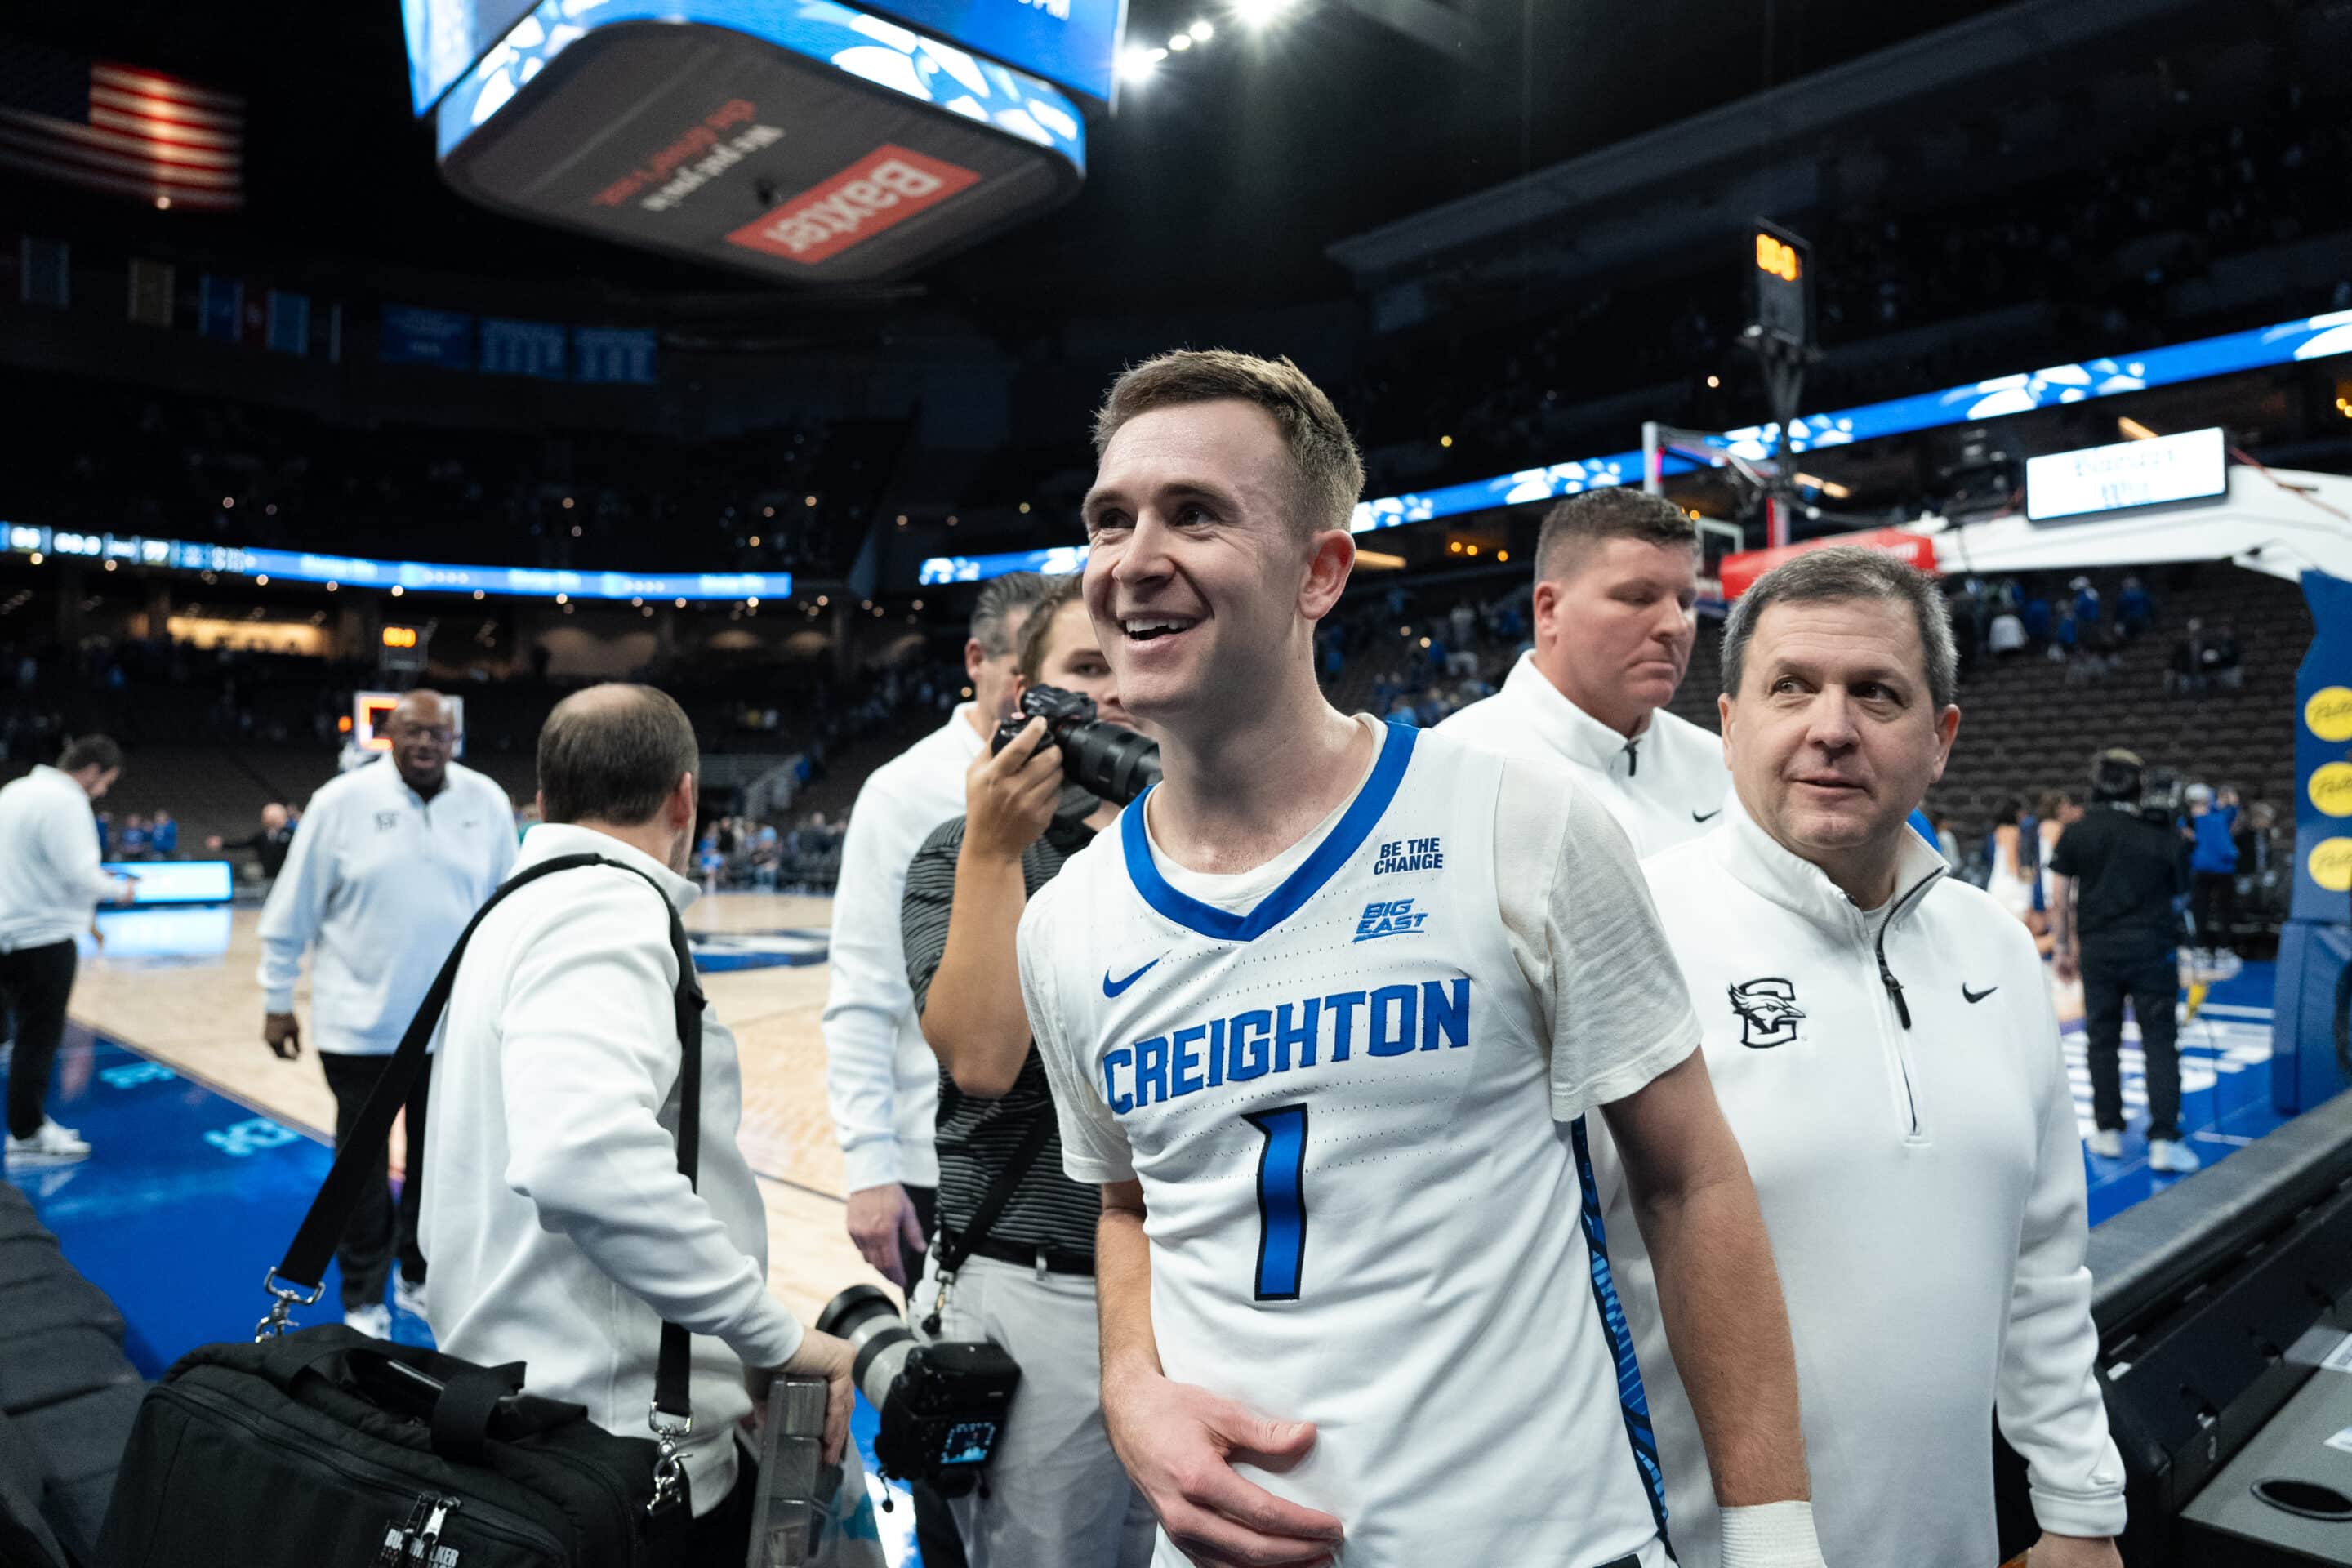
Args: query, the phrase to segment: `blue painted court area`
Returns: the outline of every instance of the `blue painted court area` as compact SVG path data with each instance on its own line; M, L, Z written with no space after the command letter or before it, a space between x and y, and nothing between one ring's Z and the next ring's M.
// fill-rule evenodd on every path
M332 1162L330 1147L118 1043L74 1025L59 1054L50 1110L93 1143L93 1156L78 1165L10 1171L7 1178L25 1191L75 1266L114 1300L128 1323L126 1352L143 1375L156 1377L190 1348L208 1342L248 1339L269 1305L260 1281L278 1261ZM873 1479L876 1414L860 1396L853 1418L886 1551L899 1568L919 1568L909 1500L902 1487L885 1488ZM334 1321L341 1316L340 1275L331 1265L320 1304L294 1314L300 1325ZM432 1334L422 1321L395 1310L394 1337L403 1342L430 1346Z
M331 1163L326 1145L121 1045L75 1026L60 1056L52 1111L92 1142L96 1153L81 1165L11 1173L78 1267L117 1302L129 1324L130 1358L152 1378L194 1344L248 1337L268 1304L259 1283L288 1241ZM2181 1027L2184 1131L2208 1166L2282 1123L2270 1103L2272 965L2253 964L2213 984ZM2126 1110L2133 1120L2121 1161L2085 1158L2095 1226L2176 1180L2148 1172L2145 1134L2146 1089L2136 1024L2126 1022L2124 1054ZM893 1564L918 1565L910 1503L903 1491L872 1480L875 1412L860 1397L854 1427L867 1467L885 1547ZM2079 1022L2064 1032L2080 1127L2091 1131L2089 1080ZM313 1324L339 1317L339 1279L331 1269L321 1303L297 1317ZM429 1345L429 1331L418 1319L395 1313L395 1338ZM801 947L803 932L759 932L752 941L789 952ZM795 958L772 952L759 958L789 963Z

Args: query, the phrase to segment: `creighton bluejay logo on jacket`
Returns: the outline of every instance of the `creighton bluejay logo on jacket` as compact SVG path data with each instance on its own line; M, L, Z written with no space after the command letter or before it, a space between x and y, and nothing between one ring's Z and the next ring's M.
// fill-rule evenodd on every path
M1728 986L1729 1001L1743 1023L1742 1045L1753 1048L1768 1048L1792 1043L1797 1037L1796 1024L1807 1016L1796 1005L1792 982L1781 977L1764 977Z

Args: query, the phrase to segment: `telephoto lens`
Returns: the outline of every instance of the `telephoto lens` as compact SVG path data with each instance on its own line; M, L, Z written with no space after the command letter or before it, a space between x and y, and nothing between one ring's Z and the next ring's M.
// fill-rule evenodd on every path
M853 1350L853 1381L880 1417L874 1447L878 1470L899 1479L929 1480L943 1496L959 1496L969 1490L994 1452L1021 1376L1020 1368L1000 1346L985 1342L917 1339L890 1297L874 1286L859 1285L845 1289L829 1302L816 1321L818 1330L846 1341Z

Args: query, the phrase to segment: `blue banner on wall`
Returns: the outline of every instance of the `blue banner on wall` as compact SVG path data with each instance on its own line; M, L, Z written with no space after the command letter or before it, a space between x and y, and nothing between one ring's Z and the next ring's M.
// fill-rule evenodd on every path
M581 383L655 384L657 335L654 331L581 327L572 330L573 375Z
M388 303L383 308L379 356L386 363L425 364L446 369L470 370L474 362L474 318L468 314Z
M485 374L516 375L558 380L566 378L568 333L563 325L485 317L480 323L480 369Z
M241 280L204 274L200 281L200 310L199 326L202 335L231 342L239 341L243 311L244 286Z
M273 351L301 356L307 356L310 340L310 301L307 295L273 289L268 291L268 346Z

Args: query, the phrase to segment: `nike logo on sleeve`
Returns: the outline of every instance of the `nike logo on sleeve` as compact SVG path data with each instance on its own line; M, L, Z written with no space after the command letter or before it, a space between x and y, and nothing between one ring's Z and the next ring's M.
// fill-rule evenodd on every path
M1703 824L1711 820L1721 813L1723 808L1718 806L1716 810L1703 813L1694 809L1691 813L1693 823Z
M1108 998L1116 998L1129 989L1160 960L1154 959L1125 978L1114 981L1107 969L1103 981L1103 994Z
M1985 998L2000 989L1998 984L1980 991L1973 991L1963 981L1962 989L1965 1000L1971 1005L1981 1002Z

